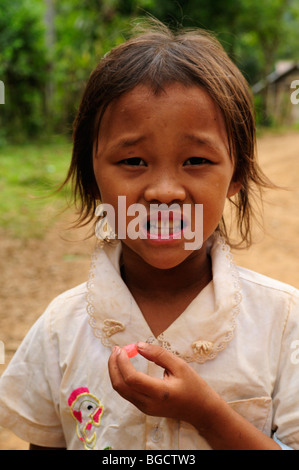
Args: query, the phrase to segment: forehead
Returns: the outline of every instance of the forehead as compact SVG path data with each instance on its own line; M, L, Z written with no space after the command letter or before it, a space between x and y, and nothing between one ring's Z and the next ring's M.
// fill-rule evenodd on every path
M227 144L227 134L224 119L219 107L207 92L202 87L195 85L187 86L176 82L166 86L156 94L150 86L139 85L130 91L125 93L110 103L102 118L99 131L99 142L103 144L108 140L118 138L122 133L139 132L148 134L159 125L165 129L176 129L178 134L191 130L207 134L213 138L221 140Z

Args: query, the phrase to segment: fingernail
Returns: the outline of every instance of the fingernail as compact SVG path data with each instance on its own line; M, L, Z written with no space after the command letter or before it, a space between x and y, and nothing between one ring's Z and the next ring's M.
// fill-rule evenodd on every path
M148 344L143 342L139 342L137 343L137 347L139 350L143 350L147 348L148 346Z
M113 352L113 353L117 355L120 354L121 350L121 348L120 347L116 345L115 347L114 345Z

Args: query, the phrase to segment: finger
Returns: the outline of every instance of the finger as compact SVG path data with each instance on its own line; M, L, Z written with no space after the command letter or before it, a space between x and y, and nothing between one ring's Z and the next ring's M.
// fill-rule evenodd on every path
M118 365L117 360L116 360L119 348L118 347L114 347L111 355L110 356L108 363L108 368L110 377L112 384L112 385L121 383L123 380Z
M130 391L134 391L146 394L147 385L146 384L148 376L136 370L129 359L127 353L122 348L116 347L113 351L109 359L108 364L109 373L112 384L115 389L121 394L130 394Z
M158 365L163 368L167 370L166 376L170 374L176 376L186 364L182 359L176 356L170 352L159 346L151 344L139 342L137 345L138 351L142 356Z
M127 354L125 350L121 349L116 357L116 361L118 368L118 370L125 384L136 391L148 396L151 396L154 390L161 386L162 380L157 378L151 377L144 373L136 370L135 368L129 359Z
M144 413L149 413L152 405L152 397L147 394L142 392L145 388L149 393L150 391L145 385L142 386L140 391L136 379L132 375L125 376L129 371L123 370L124 378L122 372L123 366L127 361L125 352L119 348L115 348L110 357L108 363L109 372L113 388L125 399L132 403L135 406ZM139 375L135 368L132 365L135 375ZM141 374L145 379L148 377L144 374ZM130 367L130 360L129 365Z
M121 371L122 367L122 361L118 362L118 356L122 354L121 348L115 347L109 359L108 364L108 368L111 381L113 388L122 396L130 401L140 401L140 398L137 397L138 391L134 390L130 383L130 380L126 380L123 376ZM125 353L123 358L125 361ZM120 362L120 367L118 366Z

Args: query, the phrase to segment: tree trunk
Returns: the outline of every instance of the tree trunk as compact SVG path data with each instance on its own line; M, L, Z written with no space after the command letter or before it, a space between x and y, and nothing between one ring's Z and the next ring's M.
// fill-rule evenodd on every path
M54 70L54 58L55 36L55 27L54 23L55 19L55 15L54 0L45 0L45 11L44 20L46 28L46 32L45 39L48 55L48 78L45 89L45 110L48 130L50 130L52 120L53 112L53 100L55 91L55 87L53 74Z

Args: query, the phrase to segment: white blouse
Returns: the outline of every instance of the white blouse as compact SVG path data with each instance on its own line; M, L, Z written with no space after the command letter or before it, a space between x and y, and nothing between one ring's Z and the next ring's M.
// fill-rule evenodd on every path
M155 338L130 292L120 276L121 244L103 249L98 247L94 253L88 282L66 292L55 299L29 332L0 380L0 425L9 428L24 440L40 446L64 447L68 449L171 450L211 449L209 445L190 424L169 419L147 416L121 397L112 388L108 371L108 360L115 343L121 346L140 341L158 344L186 360L210 386L226 400L232 408L270 437L275 434L280 441L294 449L299 449L299 295L295 288L234 265L229 249L220 237L216 237L210 249L213 273L213 279L190 304L187 308L162 334ZM163 369L138 355L131 359L136 368L151 376L163 377Z

